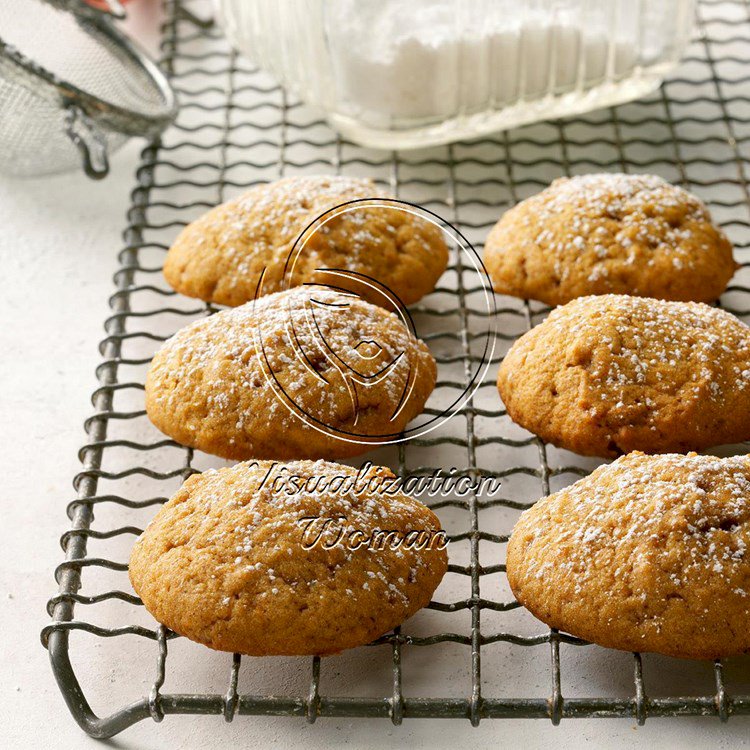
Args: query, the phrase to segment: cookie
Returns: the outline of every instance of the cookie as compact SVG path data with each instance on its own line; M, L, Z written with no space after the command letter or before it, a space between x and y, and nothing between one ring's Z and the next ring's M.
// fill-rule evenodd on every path
M396 440L412 419L420 414L436 382L436 364L428 349L396 314L345 293L316 286L305 286L267 296L190 324L165 343L155 355L146 378L146 408L149 418L160 430L182 444L230 459L269 458L277 459L336 458L358 455L376 445Z
M511 348L501 365L498 377L498 389L511 419L546 441L584 455L610 457L636 450L652 453L697 450L720 444L739 442L750 439L750 328L725 311L700 303L672 302L618 295L605 295L577 299L552 311L547 320L522 336Z
M322 277L318 269L341 269L374 279L392 292L405 304L411 304L433 290L448 262L448 249L440 229L424 219L394 208L364 207L340 213L318 228L295 258L292 272L287 264L298 236L326 211L349 201L387 196L371 180L331 176L292 177L254 187L241 196L214 208L182 230L166 256L163 273L169 284L180 293L222 305L237 306L255 298L260 279L263 273L262 294L272 293L305 283L330 283L330 279Z
M750 456L719 458L694 454L649 456L635 452L599 469L571 486L540 501L520 517L507 546L507 579L518 601L546 624L603 646L630 651L651 651L677 657L713 659L750 651L750 497Z
M364 471L322 461L281 464L254 461L192 476L163 507L136 542L128 571L134 588L154 618L180 634L215 649L251 655L326 655L368 643L400 624L427 605L447 569L446 538L435 515L420 502L398 491L383 491L378 484L395 478L388 469L371 466Z
M556 306L581 296L618 293L680 301L712 301L720 297L738 266L732 258L732 246L722 230L714 224L704 204L696 196L653 175L593 174L557 179L548 188L508 210L491 231L485 244L484 261L495 291Z

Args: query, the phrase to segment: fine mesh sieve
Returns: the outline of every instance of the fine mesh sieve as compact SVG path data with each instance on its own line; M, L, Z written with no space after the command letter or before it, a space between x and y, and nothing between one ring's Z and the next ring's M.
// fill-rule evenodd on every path
M3 0L0 4L0 172L23 176L41 175L72 169L81 164L89 177L100 178L108 173L108 156L131 136L153 137L161 132L176 115L175 97L167 80L152 61L114 26L107 13L93 8L78 0Z

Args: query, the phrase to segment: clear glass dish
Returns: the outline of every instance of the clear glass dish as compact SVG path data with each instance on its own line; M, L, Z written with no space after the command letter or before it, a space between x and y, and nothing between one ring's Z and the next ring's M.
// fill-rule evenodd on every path
M465 139L535 121L566 116L637 98L656 88L681 57L691 34L695 0L409 0L216 0L221 21L231 43L303 100L322 109L330 123L346 137L363 145L385 148L410 148Z

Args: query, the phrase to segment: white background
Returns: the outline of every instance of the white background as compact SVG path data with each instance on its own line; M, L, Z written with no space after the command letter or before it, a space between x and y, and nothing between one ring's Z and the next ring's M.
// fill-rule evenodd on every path
M92 412L88 397L96 385L94 369L99 360L96 344L101 338L123 225L140 144L131 143L113 159L113 172L104 183L95 183L78 174L28 181L0 180L0 391L1 395L4 529L0 552L0 746L11 748L86 748L103 746L82 733L69 715L54 681L38 632L47 621L45 602L56 590L52 570L63 558L57 539L68 526L64 507L73 497L70 480L80 467L75 454L83 441L82 420ZM303 747L458 747L469 743L477 747L591 746L732 747L748 744L749 720L734 718L724 727L717 719L649 720L644 728L628 720L568 720L554 728L546 721L485 721L475 730L465 721L409 721L397 728L382 720L320 720L313 726L292 718L239 717L229 726L220 717L168 717L159 726L147 720L105 744L120 748ZM156 23L155 2L141 0L131 5L131 29L153 48ZM115 682L118 675L93 672L98 680Z

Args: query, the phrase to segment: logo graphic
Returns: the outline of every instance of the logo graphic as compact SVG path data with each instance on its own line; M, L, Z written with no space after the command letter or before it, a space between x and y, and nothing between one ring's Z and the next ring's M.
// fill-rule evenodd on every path
M268 385L289 411L320 432L351 442L375 444L396 443L426 434L444 423L472 397L487 371L495 347L495 300L479 255L461 233L434 213L414 204L392 199L372 198L350 201L330 209L309 224L296 240L284 262L281 290L307 286L308 294L289 295L280 337L277 324L269 331L258 325L255 343ZM437 291L414 307L414 317L394 292L378 280L357 271L320 264L320 250L339 216L357 225L363 225L362 217L375 210L381 212L406 212L439 228L454 256L448 270L457 281L456 291ZM438 366L438 384L423 413L402 429L405 409L420 378L419 361L406 352L416 338L428 339ZM405 331L404 336L392 336L393 325L383 326L382 316L362 315L362 306L352 309L358 299L392 312ZM373 431L370 412L388 410L390 429ZM468 294L482 306L469 318L461 307ZM255 304L262 299L266 268L256 288ZM440 388L443 369L448 376L445 388Z

